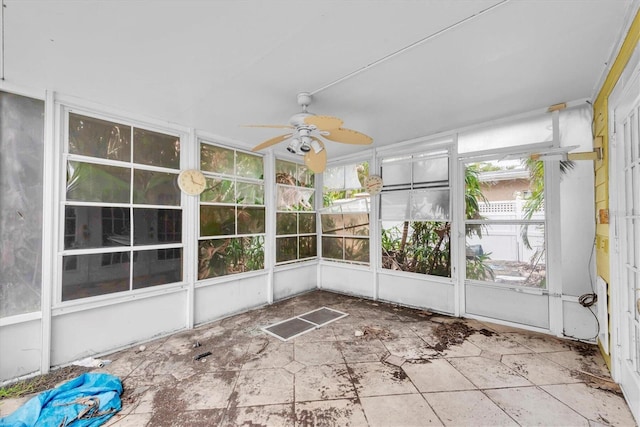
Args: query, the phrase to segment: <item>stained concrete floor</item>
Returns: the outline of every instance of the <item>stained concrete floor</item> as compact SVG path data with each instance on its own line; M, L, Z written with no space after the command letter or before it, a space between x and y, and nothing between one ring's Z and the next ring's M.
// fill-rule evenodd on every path
M147 343L143 351L138 347L103 357L113 362L101 370L119 376L124 384L123 409L106 425L131 426L428 426L534 425L567 426L636 425L619 389L611 382L605 363L595 346L484 322L459 319L321 291L315 291L288 300ZM346 317L285 342L264 333L260 328L321 307L326 307L348 313ZM193 359L206 351L213 354L198 360ZM6 414L12 403L8 402L0 412Z

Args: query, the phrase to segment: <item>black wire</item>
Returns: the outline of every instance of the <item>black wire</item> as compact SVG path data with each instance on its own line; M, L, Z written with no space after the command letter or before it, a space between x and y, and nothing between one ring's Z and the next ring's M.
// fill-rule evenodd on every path
M591 307L596 304L598 299L595 291L594 280L591 267L593 260L593 256L595 251L596 237L594 232L594 237L592 247L589 258L588 265L589 276L591 288L592 292L583 294L578 299L579 304L584 307L588 309L594 317L596 321L597 327L596 334L592 337L584 339L585 338L579 338L571 335L563 334L566 337L575 339L579 341L591 341L596 339L599 335L601 327L599 320L596 314Z

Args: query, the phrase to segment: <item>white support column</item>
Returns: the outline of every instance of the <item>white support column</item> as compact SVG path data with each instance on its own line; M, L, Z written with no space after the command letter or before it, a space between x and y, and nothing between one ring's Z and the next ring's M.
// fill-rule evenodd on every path
M60 116L56 113L54 92L47 91L45 95L44 140L43 167L43 220L41 298L41 365L40 370L42 374L49 372L51 361L51 318L54 289L58 289L58 277L56 265L57 257L56 249L58 246L56 220L59 210L57 185L60 181L57 171L58 171L60 138L56 138L55 122L60 123Z
M4 42L5 25L4 16L4 9L5 7L4 0L0 0L0 80L4 80L4 68L5 60L4 62L5 54Z
M379 299L379 283L378 276L381 265L381 230L379 218L379 211L380 195L370 196L369 235L370 261L370 268L373 276L372 285L372 293L374 301ZM380 166L375 151L374 151L370 160L369 171L369 175L379 175L380 171Z
M462 161L458 159L457 140L457 133L451 146L449 155L450 177L450 197L452 198L451 209L451 219L450 246L451 277L454 287L454 316L460 316L465 313L466 308L465 301L466 242L465 229L465 200L464 196L465 190L465 165Z
M322 289L322 268L323 264L321 255L322 247L321 241L322 237L322 230L320 212L323 206L323 174L315 174L314 177L315 197L314 197L316 216L317 253L317 274L316 281L318 289Z
M549 330L558 336L562 336L564 327L563 322L562 282L561 249L560 177L559 160L545 160L545 215L546 219L545 228L545 239L547 248L546 267L548 292L549 296ZM553 134L553 148L560 147L559 111L552 112Z
M188 196L181 192L183 213L183 242L184 246L183 253L185 268L182 270L186 273L183 279L187 283L186 313L186 329L193 329L195 322L195 283L197 279L198 269L198 234L199 220L198 197ZM195 168L199 169L199 143L194 129L190 127L188 135L184 136L181 143L186 158L182 160L183 167L180 169Z
M275 228L276 224L276 211L275 164L275 158L273 152L269 151L263 158L264 193L265 207L265 232L264 255L264 267L268 270L267 281L267 303L271 305L274 301L274 273L276 246L276 232Z

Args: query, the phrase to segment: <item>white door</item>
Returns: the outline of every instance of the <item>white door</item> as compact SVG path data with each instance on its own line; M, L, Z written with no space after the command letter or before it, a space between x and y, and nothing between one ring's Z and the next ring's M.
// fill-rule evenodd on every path
M612 137L612 161L610 165L610 177L613 191L611 195L614 212L612 225L614 236L614 248L612 256L612 267L615 271L611 284L611 292L616 304L613 313L616 328L613 345L616 350L614 369L616 379L621 385L634 416L640 421L640 118L640 92L637 78L627 88L626 93L618 104L615 110L615 133Z

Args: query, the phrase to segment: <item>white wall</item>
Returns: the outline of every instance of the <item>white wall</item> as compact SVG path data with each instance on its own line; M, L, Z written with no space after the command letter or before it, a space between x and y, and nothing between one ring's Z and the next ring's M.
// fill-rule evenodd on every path
M66 364L85 357L111 352L117 349L183 329L186 325L186 290L180 289L174 292L143 298L72 312L54 313L52 320L51 347L51 366Z
M238 278L230 276L227 281L219 283L203 285L199 285L195 290L194 315L194 321L196 325L208 322L237 313L267 304L268 300L267 277L267 273L262 273L254 276Z
M318 288L317 287L317 276L318 266L316 261L300 265L296 265L277 267L273 275L273 299L277 301L283 299Z
M549 304L547 295L528 293L496 287L476 285L465 285L466 297L466 312L473 315L502 320L545 329L549 329Z
M593 340L595 337L598 330L598 327L596 319L589 309L582 306L577 302L564 300L563 303L563 315L564 335L569 337L576 338L583 340ZM597 306L595 305L590 308L597 313Z
M41 350L41 319L36 319L23 322L0 326L0 382L5 379L14 378L36 372L40 370Z
M332 262L324 261L319 264L320 276L319 288L340 293L359 296L367 298L374 298L374 274L369 268L346 263Z
M444 313L452 314L455 310L454 287L452 283L445 283L434 280L425 275L412 274L414 275L386 274L382 271L378 276L378 294L380 299L391 302L412 307L417 307Z

